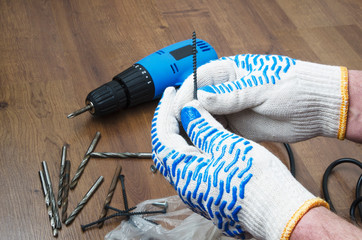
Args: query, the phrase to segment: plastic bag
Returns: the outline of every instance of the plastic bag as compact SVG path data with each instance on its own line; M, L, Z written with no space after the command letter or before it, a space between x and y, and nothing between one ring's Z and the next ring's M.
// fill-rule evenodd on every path
M220 230L209 220L191 211L180 199L177 195L166 198L149 200L139 203L134 211L149 211L160 210L160 207L154 206L151 203L158 202L168 202L167 214L147 215L132 215L128 221L122 221L120 225L105 236L105 240L167 240L171 239L188 240L203 240L207 239L224 240L234 239L229 237L224 236Z

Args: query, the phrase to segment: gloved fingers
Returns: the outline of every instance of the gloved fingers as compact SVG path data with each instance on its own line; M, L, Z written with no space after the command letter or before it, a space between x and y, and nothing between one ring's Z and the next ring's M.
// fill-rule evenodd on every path
M198 88L209 85L212 85L235 80L237 76L236 67L234 61L228 58L223 58L208 63L201 66L197 69L197 86ZM184 105L189 102L193 100L194 84L194 79L192 73L184 82L181 86L176 95L175 102L175 110L177 118L179 119L180 112Z
M152 123L151 137L152 143L153 160L154 160L156 166L165 177L170 181L169 169L172 165L172 161L176 161L176 159L170 157L166 162L165 159L171 154L184 155L186 154L191 155L200 153L195 147L189 145L183 137L179 133L179 125L177 120L174 114L174 102L176 91L173 87L168 87L165 91L161 99L159 104L156 109Z
M250 108L252 108L261 104L267 99L263 94L268 87L267 84L263 86L259 84L260 86L256 85L254 81L253 82L254 75L251 74L238 80L224 83L216 85L211 85L203 87L198 90L198 99L202 106L208 111L213 114L222 115L234 113Z
M216 225L230 236L244 236L244 231L240 224L240 220L238 215L242 208L240 203L245 196L247 186L253 182L253 167L254 157L256 153L254 149L255 143L229 132L219 123L195 100L187 104L181 111L181 121L184 128L191 140L210 160L206 167L199 171L201 178L209 180L201 183L200 188L199 192L203 193L203 205L202 209L206 209L209 216ZM204 191L205 187L208 190Z
M288 121L283 121L285 120L270 117L256 112L251 109L246 109L241 112L227 115L228 126L231 130L233 132L246 138L251 139L256 142L268 141L277 142L283 142L288 143L295 142L302 139L296 135L296 128L293 124Z
M239 157L234 155L243 156L245 160L246 155L252 148L252 142L226 130L222 125L213 118L211 114L206 111L200 104L199 102L195 100L187 104L181 111L181 122L187 134L192 142L200 151L209 156L215 157L217 156L228 162L234 162L231 164L235 164Z
M213 114L228 114L238 112L248 108L252 108L261 104L267 99L267 95L275 96L278 92L279 88L276 88L276 85L280 85L284 79L283 83L287 82L285 77L287 72L293 69L293 65L295 65L295 60L288 57L274 55L270 56L264 55L253 55L248 54L244 55L238 55L233 58L235 66L237 67L237 76L235 80L224 82L217 84L212 84L202 87L198 91L198 98L204 108ZM271 92L274 94L269 94Z

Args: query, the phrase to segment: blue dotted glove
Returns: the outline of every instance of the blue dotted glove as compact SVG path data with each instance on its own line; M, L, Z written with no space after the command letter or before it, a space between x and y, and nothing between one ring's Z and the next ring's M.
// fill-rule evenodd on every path
M254 55L247 54L226 57L213 61L198 68L198 100L207 111L215 115L224 115L232 131L256 141L268 141L291 142L302 141L317 136L337 137L342 140L345 134L348 104L347 68L330 66L300 61L288 57L275 55ZM181 87L177 94L176 101L176 114L179 114L184 105L192 100L193 86L193 80L191 75Z
M188 136L193 144L189 145L179 132L179 124L174 113L175 96L176 92L174 88L167 88L155 112L152 124L152 140L153 160L159 170L172 185L182 199L192 210L209 219L228 236L243 238L250 237L249 233L255 237L266 239L279 239L283 236L289 236L295 225L296 219L301 217L305 213L299 209L307 210L311 207L326 203L315 197L300 185L291 175L286 167L271 153L260 145L230 132L225 129L207 112L200 105L197 101L193 101L181 110L181 122Z

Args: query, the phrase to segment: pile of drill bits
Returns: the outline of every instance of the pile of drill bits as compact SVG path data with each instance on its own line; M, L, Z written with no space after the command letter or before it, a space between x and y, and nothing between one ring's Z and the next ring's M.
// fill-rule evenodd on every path
M62 226L62 221L66 226L73 222L76 216L78 215L90 198L98 188L103 181L103 176L100 176L92 186L68 217L67 215L68 201L69 187L74 189L78 182L80 177L84 170L86 164L90 157L90 154L94 149L100 137L100 133L97 132L80 165L71 183L70 182L70 170L71 164L69 160L66 160L67 152L67 145L63 145L62 149L59 178L59 183L57 201L55 200L55 196L47 164L44 160L42 164L43 171L39 171L39 175L46 204L54 238L58 236L58 230L60 230ZM58 208L62 208L62 218L60 219Z
M61 155L58 192L57 201L54 192L47 164L44 160L42 164L43 171L39 171L39 175L42 188L52 231L54 237L58 237L58 232L61 228L63 223L67 226L71 224L82 209L101 184L104 178L100 176L69 215L67 215L69 189L74 190L90 158L131 158L148 159L152 158L152 154L143 152L135 153L125 152L121 153L103 152L94 152L96 146L100 138L100 132L97 132L94 137L83 158L72 180L70 182L70 174L71 162L65 158L67 158L67 151L68 145L64 145L62 148ZM121 179L122 188L126 209L119 214L133 215L138 213L130 213L130 211L136 208L128 209L128 205L124 185L124 178L120 178L121 166L117 166L115 173L101 212L99 219L103 219L107 216L108 207L112 199L118 180ZM61 208L62 215L60 220L58 208ZM100 221L98 227L102 227L104 221Z
M39 175L41 182L42 187L49 218L50 220L50 224L52 228L54 238L58 236L58 230L61 229L61 223L58 210L56 203L52 185L48 169L47 164L44 160L42 163L43 171L39 171Z

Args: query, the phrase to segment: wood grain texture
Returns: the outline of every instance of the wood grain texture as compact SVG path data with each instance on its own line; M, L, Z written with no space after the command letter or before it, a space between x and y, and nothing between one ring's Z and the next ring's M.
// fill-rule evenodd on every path
M68 157L72 162L71 178L79 164L96 131L100 131L102 135L96 151L131 152L151 151L150 134L152 115L158 101L144 104L111 116L100 119L93 118L87 113L70 120L66 119L66 115L82 106L88 92L106 82L136 61L159 49L175 42L190 38L194 29L198 36L213 45L219 56L234 55L240 53L280 54L304 60L335 65L343 65L351 69L361 69L362 1L318 0L290 1L286 0L238 1L202 0L191 1L161 0L157 1L141 0L105 1L98 0L32 1L19 0L15 1L0 1L0 165L0 214L1 218L0 231L2 239L52 239L51 232L37 172L41 167L41 161L47 161L53 184L57 187L61 152L61 148L65 143L69 144ZM72 224L59 232L59 239L100 239L119 224L121 219L114 219L106 223L102 229L94 228L82 234L80 225L97 219L117 164L122 164L130 207L147 199L172 196L176 193L160 174L150 173L151 160L128 159L124 160L92 159L88 164L75 190L69 192L69 213L73 209L96 179L101 175L105 176L105 181ZM321 195L321 184L323 172L332 161L341 157L361 157L362 145L350 142L319 137L292 145L296 159L297 179L314 194ZM329 183L331 196L340 215L346 218L360 170L349 166L340 166L332 175ZM269 149L287 164L287 155L281 143L262 143ZM120 185L118 185L111 204L119 208L123 207Z

